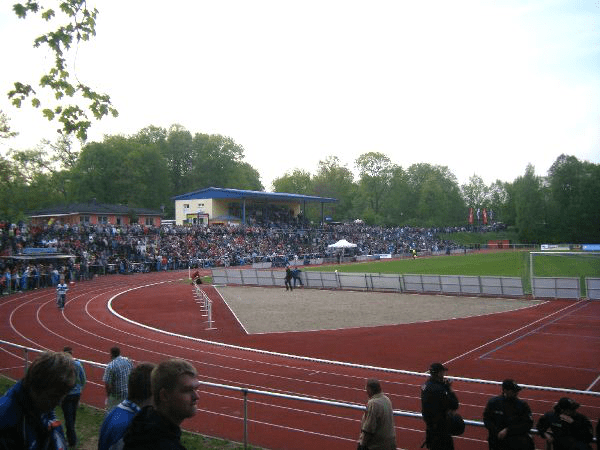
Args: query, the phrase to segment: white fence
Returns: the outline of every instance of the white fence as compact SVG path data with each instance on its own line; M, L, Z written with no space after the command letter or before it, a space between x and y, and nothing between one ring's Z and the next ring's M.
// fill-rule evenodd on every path
M428 275L353 273L327 272L309 272L300 272L300 278L304 287L320 289L335 289L400 292L437 293L468 295L482 295L520 297L524 295L521 279L514 277ZM235 269L212 269L213 284L230 284L264 286L283 286L285 273L279 270Z
M300 278L304 287L320 289L331 289L377 291L429 293L464 295L522 297L526 295L521 278L517 277L485 276L390 274L323 272L308 271L300 273ZM212 269L213 284L230 284L264 286L284 286L285 271L277 270L239 269ZM579 278L541 277L533 277L532 282L532 293L535 298L580 299L581 295ZM600 278L586 278L587 298L596 300L600 299Z
M586 283L587 297L592 300L600 300L600 278L586 278Z

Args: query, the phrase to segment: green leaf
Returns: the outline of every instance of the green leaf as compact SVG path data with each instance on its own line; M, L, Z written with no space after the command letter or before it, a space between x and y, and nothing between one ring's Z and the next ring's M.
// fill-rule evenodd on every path
M47 21L50 21L55 15L55 13L53 9L48 9L42 13L42 18Z
M47 109L43 109L42 114L50 121L54 119L55 115L53 111L49 109L45 108Z
M40 100L36 98L34 98L31 100L32 106L35 106L33 107L38 108L40 105Z

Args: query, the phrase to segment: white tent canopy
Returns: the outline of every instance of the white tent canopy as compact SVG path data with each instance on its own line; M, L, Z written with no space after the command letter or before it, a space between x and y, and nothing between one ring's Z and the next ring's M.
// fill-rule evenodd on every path
M333 244L328 245L328 248L336 249L353 248L357 247L357 244L355 244L351 243L344 239L342 239L337 242Z

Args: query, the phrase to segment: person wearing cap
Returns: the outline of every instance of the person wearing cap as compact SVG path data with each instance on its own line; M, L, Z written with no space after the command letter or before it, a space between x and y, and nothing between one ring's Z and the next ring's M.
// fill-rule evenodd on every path
M422 387L421 392L422 416L426 425L426 437L425 444L428 449L433 450L454 450L453 442L451 430L451 419L453 414L455 414L459 406L459 402L457 397L451 387L451 382L443 378L449 369L440 363L431 363L429 370L430 377Z
M382 393L381 385L379 381L371 378L366 381L366 392L369 399L361 421L361 430L357 450L396 450L396 440L392 404L388 397Z
M530 431L533 425L533 420L531 410L528 403L518 397L518 393L522 389L513 379L505 379L502 383L502 394L489 400L484 411L483 418L484 424L488 431L488 442L490 450L534 450L534 441L530 434Z
M573 400L567 397L563 397L558 402L553 409L542 416L538 421L536 427L539 433L546 441L548 447L554 450L591 450L591 443L593 440L593 430L592 425L588 418L582 414L576 411L580 405Z

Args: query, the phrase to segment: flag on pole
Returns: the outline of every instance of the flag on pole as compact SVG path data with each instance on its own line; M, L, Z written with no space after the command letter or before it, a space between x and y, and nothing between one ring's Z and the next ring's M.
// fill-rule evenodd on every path
M486 225L487 225L488 221L487 212L485 207L483 210L483 224Z
M474 214L473 208L469 208L469 217L468 221L472 226L474 218L473 216L473 212Z

